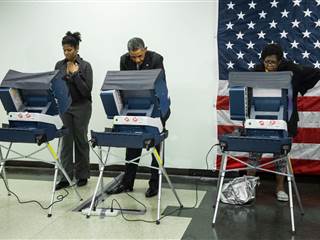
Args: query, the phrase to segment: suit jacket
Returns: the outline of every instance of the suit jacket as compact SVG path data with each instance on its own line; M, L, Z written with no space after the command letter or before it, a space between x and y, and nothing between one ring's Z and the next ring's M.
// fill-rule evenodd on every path
M159 54L155 52L151 51L147 51L143 62L140 66L139 70L158 69L163 69L164 71L163 61L163 57ZM125 53L127 54L122 55L120 59L120 70L138 70L136 64L130 58L130 57L129 53Z
M72 74L67 74L66 72L67 64L67 60L65 59L62 60L57 62L55 66L55 70L59 70L63 72L63 77L66 81L72 98L72 104L75 104L80 103L86 101L92 101L91 93L92 89L93 81L93 76L92 69L90 63L85 61L78 55L75 61L78 63L79 67L79 71L76 72Z
M139 70L161 69L164 71L163 61L163 57L159 54L155 52L151 51L147 51L144 60L142 64L140 65ZM121 71L128 70L138 70L137 67L136 63L133 62L130 58L129 52L125 54L120 57L120 69ZM166 121L169 117L171 113L171 110L169 109L165 116L161 119L164 126Z
M297 126L299 118L297 107L297 97L299 92L302 96L310 89L314 87L316 83L320 80L320 69L316 69L311 67L304 66L296 64L290 61L282 61L278 68L278 71L292 71L293 73L292 79L291 84L292 82L293 98L293 111L288 123L288 132L291 137L297 135ZM255 71L266 72L263 64L255 67Z

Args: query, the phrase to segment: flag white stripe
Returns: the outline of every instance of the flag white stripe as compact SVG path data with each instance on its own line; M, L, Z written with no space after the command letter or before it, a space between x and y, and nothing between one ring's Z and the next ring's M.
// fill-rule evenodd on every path
M218 125L227 125L242 126L242 122L240 121L232 120L230 119L229 110L217 110L217 119Z
M290 152L291 159L292 158L297 159L301 158L301 159L320 160L320 144L312 144L294 143Z
M320 128L320 112L299 112L299 117L300 121L298 123L298 127L311 128Z
M226 80L219 80L219 83L218 96L229 96L229 94L228 81Z

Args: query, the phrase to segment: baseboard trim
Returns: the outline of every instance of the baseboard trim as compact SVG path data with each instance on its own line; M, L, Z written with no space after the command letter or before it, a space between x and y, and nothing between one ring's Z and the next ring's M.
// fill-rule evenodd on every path
M45 172L51 172L53 169L53 165L48 163L36 161L31 161L11 160L6 162L6 167L10 168L11 171L16 172L32 172L35 170L41 170ZM199 169L186 169L170 168L166 168L168 174L173 175L177 177L200 177L210 179L214 179L218 178L218 171L207 170ZM108 176L115 176L124 171L126 166L122 165L110 165L105 168L106 174ZM295 175L296 182L319 183L319 175L300 175ZM139 167L137 173L137 178L149 178L150 169L146 167ZM96 163L91 163L90 166L91 176L97 176L99 171L99 165ZM226 178L232 178L244 175L246 173L243 171L241 172L230 172L226 173ZM264 179L274 179L274 174L265 172L258 172L259 176Z
M167 168L166 169L168 174L170 175L195 176L213 178L217 178L218 176L218 172L213 172L212 170L190 169ZM15 160L11 160L6 162L6 167L10 167L11 169L16 168L23 168L27 170L29 168L36 168L45 170L46 169L53 169L53 165L48 163L36 161L27 161ZM124 171L126 166L122 165L110 165L105 168L105 171L118 172ZM98 172L99 170L99 164L97 163L91 163L90 165L90 169L92 173ZM146 167L139 167L138 170L139 173L146 173L146 174L150 172L150 169Z

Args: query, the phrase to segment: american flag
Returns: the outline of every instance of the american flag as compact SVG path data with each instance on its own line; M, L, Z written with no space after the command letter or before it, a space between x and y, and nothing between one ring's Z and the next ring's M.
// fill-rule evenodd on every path
M229 71L249 71L253 69L255 65L260 63L261 51L266 44L273 43L277 43L281 45L284 51L284 56L287 60L291 60L296 63L320 68L320 0L267 0L263 1L253 0L219 0L219 7L218 34L219 68L219 90L217 99L218 135L231 132L242 123L230 120L229 116L228 77ZM298 96L298 107L300 120L298 135L294 138L291 153L295 173L320 174L320 138L320 82L315 87L310 90L303 96ZM229 161L228 168L239 167L239 164L233 161ZM242 159L246 159L248 154L235 154ZM217 160L217 167L222 156L218 155ZM267 160L272 155L265 155L263 159Z

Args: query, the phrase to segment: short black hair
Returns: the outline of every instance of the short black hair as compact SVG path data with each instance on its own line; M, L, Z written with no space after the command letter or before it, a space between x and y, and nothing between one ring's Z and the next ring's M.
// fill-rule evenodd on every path
M144 41L140 38L136 37L134 38L133 38L129 40L127 45L128 51L135 51L139 49L144 49L145 47Z
M76 48L77 47L78 47L81 40L81 34L78 32L71 33L69 30L63 38L62 41L62 45L68 44Z
M276 55L278 60L281 61L283 58L283 50L280 45L276 44L269 44L265 46L262 52L261 57L263 61L267 56Z

